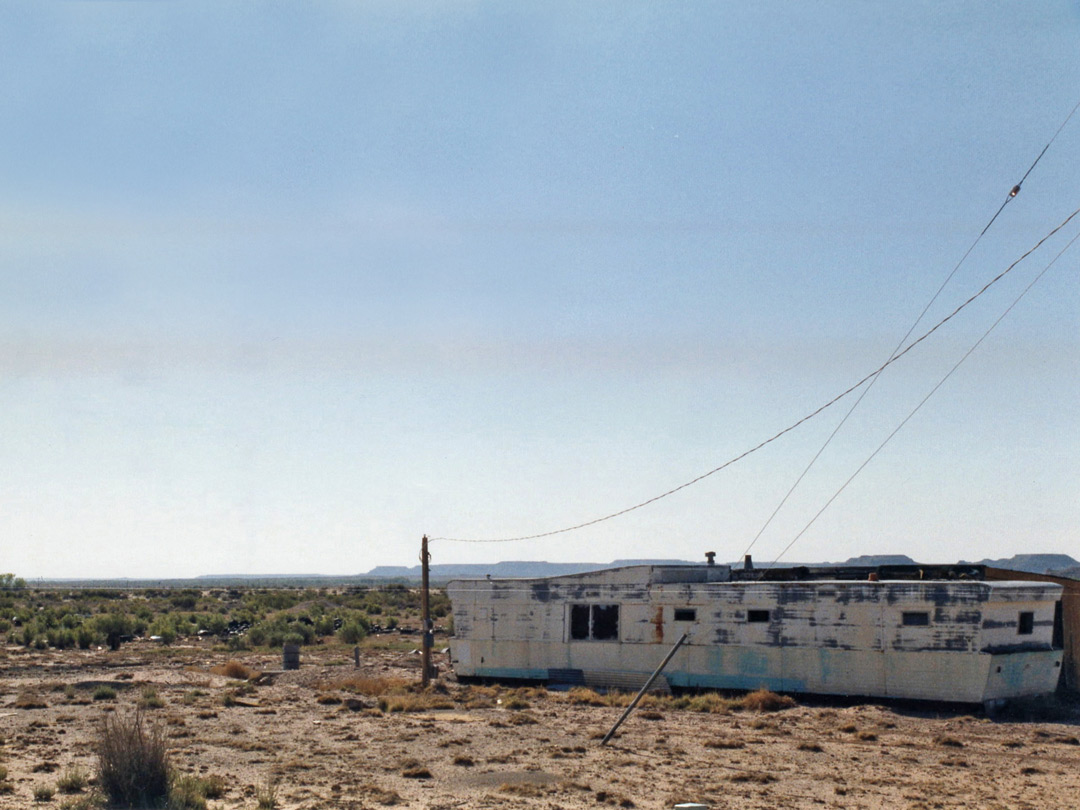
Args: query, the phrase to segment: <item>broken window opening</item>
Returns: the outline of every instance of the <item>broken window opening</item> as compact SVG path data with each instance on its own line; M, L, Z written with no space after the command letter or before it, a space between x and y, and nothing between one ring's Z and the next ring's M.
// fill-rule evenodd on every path
M905 626L929 626L930 622L928 612L904 612L902 615L902 624Z
M1029 635L1033 634L1034 628L1034 612L1020 612L1018 620L1018 635Z
M1064 635L1063 612L1062 601L1058 600L1055 604L1054 624L1053 628L1052 645L1054 649L1064 649Z
M576 604L570 606L570 640L617 640L619 631L619 605L598 605Z
M674 611L674 621L679 622L691 622L696 621L696 610L694 609L683 608L683 609L676 608Z
M619 605L592 605L592 637L597 640L609 640L618 638Z
M768 623L770 620L770 610L753 610L748 610L747 617L747 621L751 623Z
M576 640L589 639L590 614L589 605L571 605L570 630L571 639Z

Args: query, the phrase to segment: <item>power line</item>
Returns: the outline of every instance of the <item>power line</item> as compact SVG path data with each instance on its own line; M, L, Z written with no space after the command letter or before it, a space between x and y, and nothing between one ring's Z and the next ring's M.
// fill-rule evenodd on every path
M889 355L889 360L893 358L914 331L958 271L1011 200L1019 194L1023 183L1031 173L1080 106L1079 101L1067 116L1015 186L1010 190L1005 199L935 292ZM741 556L745 557L752 549L830 444L868 394L880 377L880 370L869 382L796 479L746 548Z
M584 522L558 529L524 536L485 539L442 537L430 537L431 541L483 543L516 542L543 538L574 531L598 524L625 515L668 497L701 481L727 468L785 435L821 413L863 385L904 356L982 295L1065 226L1080 213L1079 207L1021 256L973 295L930 329L879 367L815 410L769 438L718 466L674 488L624 509Z
M1078 232L1065 246L1026 287L941 379L838 489L798 534L794 537L769 566L773 567L810 528L847 487L878 454L888 443L945 383L1023 298L1057 261L1080 237Z

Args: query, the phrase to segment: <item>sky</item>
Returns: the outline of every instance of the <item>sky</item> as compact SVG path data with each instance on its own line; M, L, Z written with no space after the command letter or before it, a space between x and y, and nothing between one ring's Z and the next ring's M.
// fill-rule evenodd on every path
M1076 247L1049 263L1080 230L1080 217L881 375L774 518L769 517L845 415L857 393L727 468L644 507L582 529L522 541L470 543L554 532L638 505L715 469L800 420L885 362L931 300L911 337L922 334L1024 254L1080 205L1080 59L1080 2L860 2L111 2L4 2L0 12L0 570L26 577L177 577L234 573L357 574L379 565L416 565L424 533L435 563L663 558L819 561L893 552L934 563L1035 552L1080 554L1080 296ZM981 240L980 233L1050 140L1054 141ZM1004 313L1008 313L939 388L934 388Z

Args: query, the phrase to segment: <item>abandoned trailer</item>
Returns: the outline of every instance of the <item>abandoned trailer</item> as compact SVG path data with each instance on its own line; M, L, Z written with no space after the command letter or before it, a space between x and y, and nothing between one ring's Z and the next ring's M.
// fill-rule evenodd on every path
M1060 585L1044 582L986 581L983 566L885 566L870 568L737 569L712 564L635 566L540 579L456 580L447 585L456 626L450 657L457 676L635 688L642 684L684 632L689 638L663 672L669 687L681 688L749 689L995 704L1008 699L1054 692L1061 673L1063 653L1055 639L1055 610L1063 593Z

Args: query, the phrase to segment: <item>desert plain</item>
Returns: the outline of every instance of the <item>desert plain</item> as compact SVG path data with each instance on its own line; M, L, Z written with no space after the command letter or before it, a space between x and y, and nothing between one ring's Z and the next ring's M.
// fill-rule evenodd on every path
M97 744L106 718L142 716L147 727L165 736L174 772L214 782L209 808L545 808L625 807L666 808L691 801L715 808L1076 808L1080 802L1080 707L1061 698L990 719L973 707L798 699L791 705L751 708L736 697L701 695L680 700L649 695L606 746L600 740L621 714L627 699L580 689L569 691L459 684L447 667L447 655L435 654L440 673L426 692L419 689L420 658L401 637L394 643L362 649L358 666L346 645L305 646L299 671L281 671L281 657L264 651L228 651L204 639L167 646L143 640L117 650L44 650L8 645L0 653L0 808L75 807L93 794ZM87 775L89 785L66 793L56 787L64 774Z

